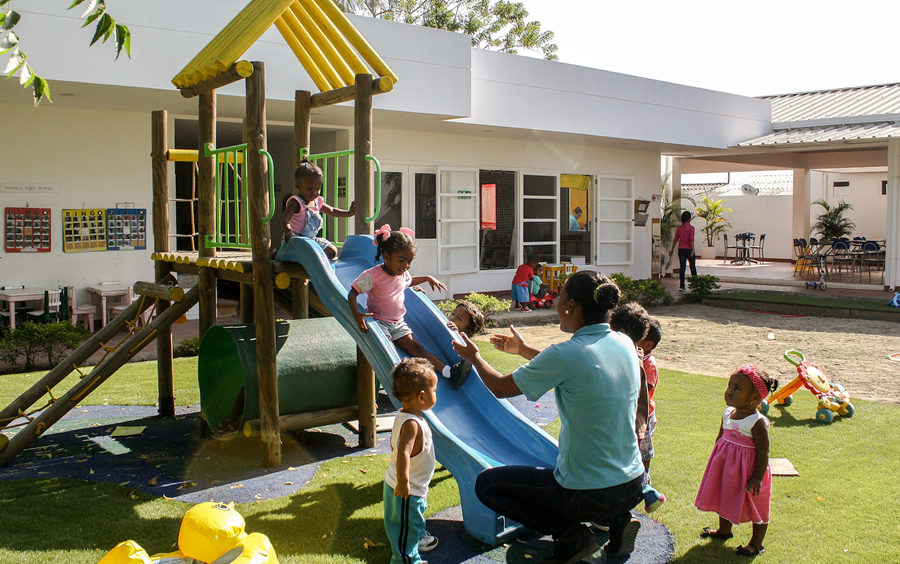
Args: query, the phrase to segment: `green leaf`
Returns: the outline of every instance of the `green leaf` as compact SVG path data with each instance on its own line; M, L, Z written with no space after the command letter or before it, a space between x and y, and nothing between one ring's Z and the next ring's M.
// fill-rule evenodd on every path
M124 48L129 58L131 58L130 44L131 38L130 31L127 26L117 24L115 27L116 33L116 60L118 58L123 48Z
M20 73L19 84L26 88L30 84L33 79L33 75L30 69L30 65L24 64L26 65L22 65Z
M93 45L100 37L104 35L108 35L109 31L113 27L113 22L112 17L105 13L97 24L94 35L91 41L90 45Z
M20 15L14 11L10 11L10 12L3 14L2 20L0 20L0 31L4 31L12 29L20 20Z
M83 28L89 25L93 22L99 17L105 13L105 6L101 6L89 15L81 27Z
M91 0L87 7L81 15L80 17L83 18L90 14L96 10L105 11L105 2L100 2L98 6L98 0Z
M0 55L5 54L12 50L17 46L19 42L19 38L13 31L9 31L4 39L0 43Z
M5 74L10 77L15 74L18 69L25 64L26 58L25 54L22 51L16 50L10 56L6 67L3 72Z
M49 90L49 84L43 77L35 76L35 79L32 85L35 109L40 104L41 100L45 97L52 103Z
M84 2L86 0L74 0L73 3L66 9L71 9Z
M109 38L115 30L115 20L109 15L110 21L109 19L109 24L106 28L103 39L104 44Z
M2 7L6 5L9 1L10 0L0 0L0 7Z

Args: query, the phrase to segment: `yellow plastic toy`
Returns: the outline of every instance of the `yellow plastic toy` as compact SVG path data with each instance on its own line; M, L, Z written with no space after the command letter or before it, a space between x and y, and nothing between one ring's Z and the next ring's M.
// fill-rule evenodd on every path
M277 564L278 560L274 548L266 535L259 533L245 533L245 520L233 507L233 503L226 504L206 502L197 505L188 510L182 521L178 537L178 551L160 554L150 555L137 543L132 540L123 541L114 547L98 564L197 564L201 563L232 564Z
M816 414L816 420L821 423L828 424L832 422L835 414L849 418L854 415L854 406L849 402L850 396L840 384L832 382L816 364L805 360L804 355L800 352L792 349L784 352L783 356L789 362L797 367L798 376L787 385L778 390L760 405L760 411L764 414L768 414L769 406L776 403L782 405L788 406L792 404L792 394L803 386L808 389L818 398L818 406Z

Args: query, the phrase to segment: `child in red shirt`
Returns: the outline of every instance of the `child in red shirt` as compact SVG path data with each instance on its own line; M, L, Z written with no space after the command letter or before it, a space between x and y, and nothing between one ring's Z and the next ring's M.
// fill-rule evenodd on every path
M527 305L530 299L529 290L530 281L534 275L534 267L538 265L538 261L535 257L531 256L526 259L526 262L518 267L512 281L511 293L514 304L514 309L525 312L531 311Z

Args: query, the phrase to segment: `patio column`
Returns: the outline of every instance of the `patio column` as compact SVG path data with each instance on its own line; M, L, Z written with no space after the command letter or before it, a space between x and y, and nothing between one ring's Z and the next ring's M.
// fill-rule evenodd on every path
M885 275L884 283L886 288L896 290L900 289L900 139L892 138L888 140L888 170L886 238Z
M808 238L810 234L810 179L811 177L809 169L793 169L792 224L792 232L793 238Z

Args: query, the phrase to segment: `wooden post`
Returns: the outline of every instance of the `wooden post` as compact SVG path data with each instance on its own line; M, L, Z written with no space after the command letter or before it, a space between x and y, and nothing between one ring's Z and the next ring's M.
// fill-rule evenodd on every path
M291 284L292 296L292 309L291 314L294 319L307 319L309 316L309 279L294 279Z
M357 346L357 391L358 399L359 443L361 447L368 448L375 445L376 433L376 395L375 374L361 349Z
M199 94L198 143L199 156L198 161L199 237L199 257L215 257L215 248L206 246L205 239L207 235L215 237L217 227L215 223L215 157L204 157L205 144L209 143L216 145L216 91L212 90ZM199 334L201 338L216 321L216 281L215 268L199 268L199 286L200 290L199 309Z
M167 127L167 111L158 110L151 113L151 156L153 199L152 198L154 247L154 252L169 252L168 194ZM156 337L158 382L158 415L171 418L175 415L174 394L174 381L172 332L170 324L159 329ZM170 263L163 261L154 261L156 282L165 279L171 271ZM163 314L168 307L170 302L162 300L157 305L157 315Z
M294 119L294 149L292 162L294 169L299 165L300 157L299 152L301 148L310 148L311 110L310 111L311 97L311 92L299 90L295 92Z
M254 295L253 288L247 284L241 283L239 291L239 319L242 324L249 324L253 322L254 316Z
M357 211L355 219L355 234L374 234L374 223L367 223L363 220L373 214L374 206L373 184L368 162L364 157L372 152L372 76L368 74L357 74L355 79L356 91L356 98L354 112L354 194L357 205Z
M279 420L275 336L273 270L270 252L270 225L261 221L268 211L268 160L258 152L267 148L266 139L265 70L263 62L253 62L255 72L246 79L246 104L245 131L248 148L248 173L247 178L253 263L255 328L257 343L257 367L261 429L261 437L265 450L263 463L267 466L278 466L281 462L281 450Z

